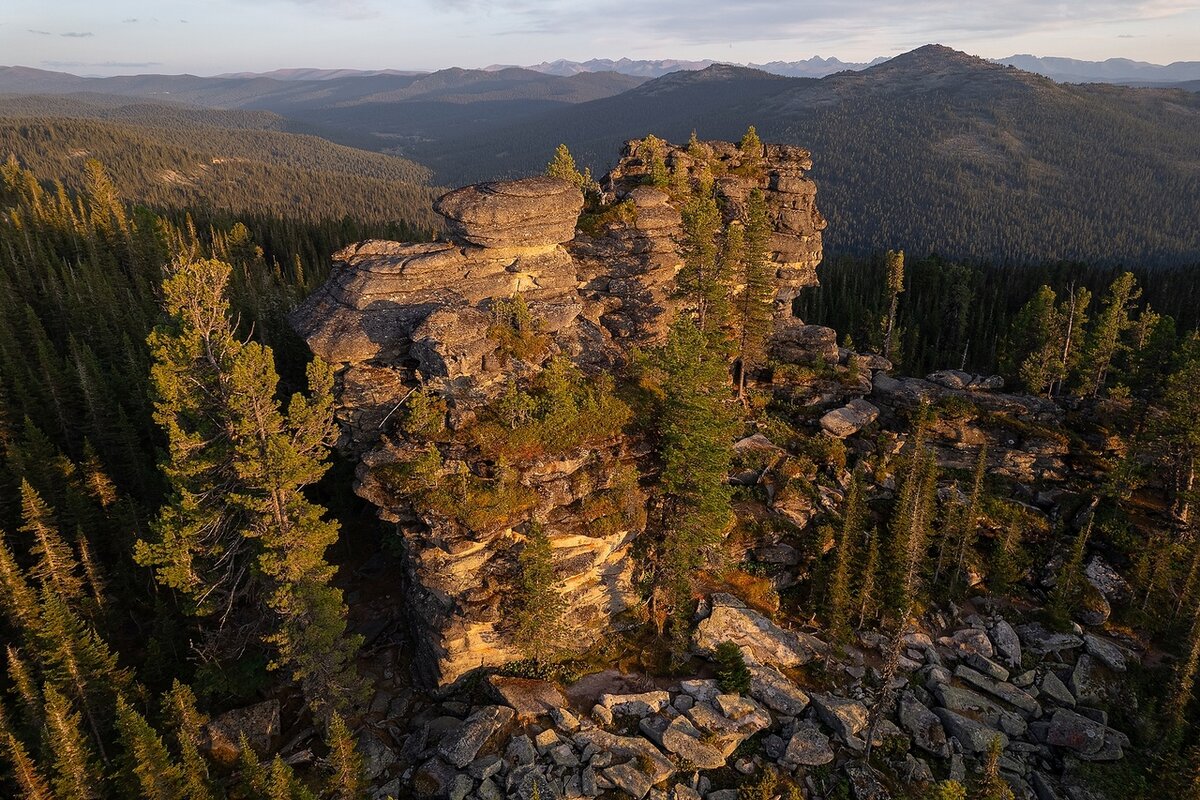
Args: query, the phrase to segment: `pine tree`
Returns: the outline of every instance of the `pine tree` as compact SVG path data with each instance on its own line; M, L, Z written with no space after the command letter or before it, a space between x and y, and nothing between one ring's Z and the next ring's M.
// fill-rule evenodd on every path
M760 189L751 190L747 203L746 222L740 262L740 274L741 294L736 298L737 356L739 367L738 395L743 397L747 371L762 365L766 358L766 344L773 327L774 303L776 292L768 257L768 246L771 228L767 215L765 197ZM734 235L735 227L731 223L727 236Z
M37 561L32 573L42 586L52 590L65 600L75 600L82 596L82 581L77 574L78 566L69 547L59 534L51 510L27 480L22 479L21 488L23 523L19 529L33 538L31 550Z
M5 612L15 627L27 636L32 636L38 626L38 606L35 593L26 580L23 572L3 540L3 532L0 532L0 606Z
M741 155L741 170L752 174L762 169L764 157L764 149L763 144L757 133L755 126L750 125L738 144L738 149Z
M13 779L18 789L21 800L55 800L55 796L48 781L41 773L38 766L24 745L16 736L9 725L3 705L0 702L0 754L9 762Z
M1066 335L1066 321L1061 318L1056 305L1058 297L1051 287L1043 285L1031 300L1022 308L1013 324L1013 337L1016 349L1016 372L1025 386L1031 393L1040 395L1047 392L1058 379Z
M959 580L965 580L969 557L973 553L983 506L987 457L987 447L986 442L980 446L973 475L972 488L967 505L963 513L961 525L958 531L959 537L956 547L956 563L950 586L951 592L954 592Z
M129 764L129 768L135 777L145 800L176 800L183 796L183 784L181 771L174 762L161 737L149 724L122 696L118 695L116 709L117 730Z
M324 518L325 509L307 500L302 489L320 479L328 467L324 460L337 431L333 418L333 370L316 359L308 365L309 396L292 395L285 419L274 396L278 382L271 350L251 342L242 348L231 372L229 404L237 443L238 487L230 499L248 511L249 524L246 535L258 540L261 550L256 566L272 585L267 602L277 616L276 628L267 638L279 652L274 664L288 669L314 709L339 708L350 702L359 685L352 661L360 640L346 635L346 610L341 591L331 584L335 569L325 560L325 551L338 540L338 524Z
M990 742L987 749L982 768L982 773L976 793L980 800L1015 800L1015 795L1009 785L1001 776L999 770L999 764L1003 751L1003 747L1000 737L996 736Z
M11 645L6 645L7 669L13 688L21 703L26 723L31 730L39 730L44 723L41 697L30 666L17 649Z
M53 756L53 784L56 797L60 800L99 800L102 783L101 771L93 753L80 729L80 715L72 709L69 701L51 686L45 686L44 690L47 745Z
M285 416L275 396L279 381L271 348L235 339L227 296L230 266L212 260L184 263L163 284L168 320L149 339L155 358L152 374L157 394L155 417L168 433L168 460L161 465L173 489L156 525L157 541L138 542L138 562L155 569L158 580L193 600L193 612L204 615L240 603L249 613L251 600L260 599L274 613L265 640L276 648L273 666L287 669L317 711L344 704L357 689L351 658L358 641L345 635L345 608L340 590L331 585L334 570L323 554L337 540L338 524L324 518L325 510L307 500L302 490L325 474L327 449L334 435L331 367L315 360L308 367L309 395L293 394ZM265 593L257 598L248 576L264 577Z
M667 143L652 134L650 134L641 140L637 147L636 153L646 166L648 184L658 188L668 188L670 181L670 177L666 162Z
M197 710L195 697L190 687L175 680L171 690L164 696L163 703L164 716L171 728L180 753L180 767L183 787L181 797L187 800L217 800L209 776L207 762L200 752L203 736L203 727L207 722L207 718Z
M138 541L135 557L139 564L153 569L158 582L181 593L191 604L191 612L203 615L231 606L246 590L246 559L232 557L244 544L240 534L241 510L224 499L236 484L230 428L223 407L226 378L239 347L231 332L226 291L230 266L213 260L181 265L163 284L167 320L150 335L149 343L154 359L151 375L155 393L155 420L167 433L167 454L161 468L171 485L171 496L162 506L154 529L155 539Z
M1082 349L1077 345L1088 322L1087 312L1092 296L1090 290L1081 286L1076 288L1073 283L1069 289L1067 299L1059 308L1059 316L1064 322L1062 354L1057 372L1056 383L1052 390L1061 390L1064 382L1078 370L1079 355Z
M531 523L525 545L519 555L518 600L514 638L520 648L533 660L539 662L551 661L563 651L564 643L563 616L567 608L567 600L563 597L554 569L552 548L546 528L538 523Z
M363 797L366 787L363 770L363 759L357 748L356 743L343 718L335 712L331 715L327 728L326 740L329 750L328 760L333 772L326 785L326 791L335 800L359 800Z
M904 252L888 250L886 254L886 268L889 309L885 322L885 328L883 348L884 357L894 361L893 345L899 296L904 290L905 277Z
M847 494L842 523L835 552L835 564L830 579L828 603L829 607L829 629L836 638L848 637L852 598L850 590L850 581L852 566L855 559L854 544L862 536L866 513L863 498L863 485L861 475L856 472L852 478Z
M684 265L676 277L677 288L689 306L696 310L699 328L706 333L715 330L724 322L725 285L718 267L717 235L721 227L721 216L714 197L709 193L695 194L686 201L681 211L684 236L683 255Z
M565 144L559 144L552 159L546 167L546 176L559 178L567 181L586 193L591 189L594 182L591 178L590 173L585 174L579 170L573 157Z
M857 590L857 595L859 599L858 616L858 624L861 628L877 611L878 602L877 593L877 577L879 569L880 552L879 547L879 536L873 528L866 535L865 555L859 575Z
M1112 282L1105 297L1103 306L1088 337L1085 354L1080 367L1079 384L1082 394L1093 397L1098 395L1113 364L1114 357L1122 350L1121 335L1131 327L1130 310L1142 293L1132 272L1125 272Z
M693 577L727 528L731 520L730 491L727 483L732 457L733 418L730 412L724 360L715 353L708 336L689 317L681 316L672 324L666 343L656 356L663 373L662 389L663 401L659 417L659 454L663 467L659 483L662 494L664 537L659 550L659 584L664 607L672 618L676 648L681 652L686 646Z

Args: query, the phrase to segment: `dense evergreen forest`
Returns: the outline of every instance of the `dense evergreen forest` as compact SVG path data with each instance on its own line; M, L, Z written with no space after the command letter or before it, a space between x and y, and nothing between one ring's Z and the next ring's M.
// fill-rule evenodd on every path
M216 452L160 471L156 466L167 445L178 460L205 397L188 395L199 336L210 350L223 340L222 370L245 369L228 402L258 395L261 410L275 407L275 369L285 376L279 390L303 386L307 350L282 319L297 299L325 278L330 250L369 236L413 237L419 234L404 224L371 226L347 221L309 222L260 214L243 217L179 209L159 214L127 205L99 161L87 161L76 192L48 183L10 161L2 170L0 193L0 452L0 528L17 533L0 547L0 589L8 682L15 695L0 702L0 750L16 769L10 789L25 797L207 797L207 770L193 748L202 717L186 681L196 687L202 703L224 705L255 692L267 675L266 642L245 619L262 616L266 595L240 612L242 641L216 661L194 657L203 647L230 647L203 612L148 588L145 572L130 557L165 527L183 531L202 522L181 475L205 475ZM296 399L263 435L310 441L290 458L301 486L321 476L330 430L327 377L310 369L312 404ZM329 528L316 538L310 593L329 583L323 553L337 533L298 497L289 503L301 525ZM222 264L205 279L229 297L230 307L200 294L184 264ZM313 683L320 668L296 654L280 662L301 682ZM163 741L144 717L167 721L182 761L169 765ZM244 779L262 787L287 785L282 762ZM201 311L218 326L203 335L185 309L204 298ZM331 736L346 735L339 718L330 718ZM138 560L161 565L162 549ZM164 269L178 270L175 283L163 283ZM256 507L231 504L251 519ZM293 547L288 569L301 569ZM249 481L247 467L229 480ZM327 679L320 694L333 698ZM113 753L118 739L126 755Z
M996 374L1012 363L1013 331L1022 308L1044 284L1063 296L1075 288L1088 290L1096 299L1125 269L1077 263L1056 263L1036 265L1005 265L951 261L934 256L907 260L904 290L898 306L896 347L892 355L906 374L920 375L949 367ZM844 257L827 259L819 269L820 286L804 291L794 305L795 312L807 322L831 326L857 346L881 350L890 297L886 287L886 259L881 255L864 258ZM1131 270L1143 290L1142 303L1153 312L1170 318L1179 331L1194 330L1200 322L1200 270L1195 265L1155 269L1135 268Z
M429 206L437 191L428 185L430 172L410 161L333 144L318 137L270 130L220 127L214 124L199 124L193 116L149 125L87 119L0 117L0 152L13 156L23 165L36 165L45 178L61 180L70 189L82 189L83 162L92 157L109 167L119 199L160 208L202 207L244 214L267 214L310 223L347 218L369 224L405 222L430 231L438 224ZM242 115L229 113L232 124L247 124Z
M0 633L4 646L0 701L1 792L41 800L363 797L362 760L347 722L367 698L331 553L341 522L325 508L345 504L349 478L321 483L334 467L333 373L292 334L283 316L327 276L329 252L363 237L418 239L426 227L393 205L386 216L350 221L354 207L334 205L335 183L281 205L239 205L219 195L160 194L157 182L90 159L61 183L73 162L38 155L42 175L11 159L0 170ZM855 452L840 439L812 432L811 419L755 384L774 378L856 385L859 360L783 365L769 358L774 290L766 263L770 233L762 191L750 192L742 219L724 221L703 143L693 143L699 177L668 173L656 140L647 140L648 178L682 208L683 261L675 292L685 307L660 345L638 353L620 374L591 381L566 359L550 358L533 380L509 386L467 438L490 454L496 473L440 483L441 445L453 445L437 398L417 392L397 424L423 448L394 478L415 502L464 519L529 511L511 470L522 460L630 434L649 442L657 472L640 477L656 498L641 567L647 609L638 631L662 657L660 676L685 674L698 588L716 576L747 591L765 608L812 615L836 645L851 643L853 628L877 627L893 656L877 670L885 706L911 611L970 598L973 592L1046 600L1044 619L1062 627L1096 600L1083 579L1085 548L1097 543L1131 575L1130 601L1115 618L1153 638L1166 657L1130 678L1129 702L1111 710L1144 750L1109 781L1129 780L1129 797L1180 796L1197 790L1197 729L1190 711L1200 652L1200 548L1196 547L1194 468L1200 445L1191 391L1200 377L1195 278L1190 271L1130 271L1082 265L995 268L889 254L825 266L823 287L801 297L796 310L808 321L834 324L862 350L881 350L910 374L958 364L999 370L1033 395L1061 397L1085 411L1070 423L1124 455L1095 465L1085 526L1067 535L1076 505L1051 525L1011 481L986 473L986 447L979 448L972 470L939 470L932 443L939 428L982 420L1056 442L1086 437L1000 416L964 401L915 410L904 420L907 449ZM761 516L763 485L730 483L729 474L758 457L733 450L735 438L766 433L792 450L781 492L840 498L829 522L806 532L785 528L806 568L804 579L777 594L761 562L728 560L723 545L780 524ZM278 757L262 764L244 742L239 763L217 767L200 753L207 720L270 693L285 698L290 716L312 721L314 748L301 768ZM521 558L522 587L513 614L531 658L512 672L550 675L561 654L555 611L563 602L537 525ZM5 146L54 141L53 154L87 141L89 154L132 143L106 125L28 122L9 127ZM489 330L513 360L543 358L550 341L519 297L497 307ZM939 797L1007 797L991 746L981 774L938 782ZM718 651L720 686L732 695L746 691L750 679L741 654ZM1146 486L1170 526L1148 536L1128 501ZM622 493L598 494L597 505L645 499L634 465ZM564 148L548 170L591 191ZM1038 562L1055 564L1049 592L1024 578ZM161 167L186 151L150 149L147 164ZM763 151L752 129L738 147L746 155ZM267 195L277 174L264 171L254 189ZM628 510L595 511L597 526ZM762 165L748 155L740 169L753 176ZM311 155L290 153L300 176ZM143 190L148 206L127 201Z

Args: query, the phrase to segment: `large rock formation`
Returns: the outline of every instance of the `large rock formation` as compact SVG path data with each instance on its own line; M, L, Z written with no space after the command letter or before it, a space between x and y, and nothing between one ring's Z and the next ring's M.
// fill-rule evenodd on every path
M498 399L515 380L525 386L554 356L563 356L589 376L620 362L630 347L660 341L673 314L672 283L682 264L680 209L668 192L645 184L635 141L604 184L606 205L580 219L584 196L567 181L545 177L487 183L455 190L438 200L434 208L445 217L451 241L419 244L373 241L357 243L335 254L332 275L291 317L317 356L338 366L336 390L344 446L359 458L357 492L380 508L381 518L395 524L404 541L409 618L417 635L416 671L431 682L450 683L469 670L522 658L512 639L512 582L532 523L540 524L550 537L555 570L570 603L567 618L574 642L582 645L604 634L613 616L633 603L631 548L645 521L644 502L628 467L644 449L637 439L617 434L571 446L531 449L499 459L477 433L494 419ZM754 188L764 191L774 229L771 244L781 310L787 310L798 287L814 283L824 221L816 210L807 151L770 145L755 155L720 142L704 144L727 214L736 214ZM420 398L436 397L443 433L423 438L405 432L408 399L420 388ZM460 503L413 502L411 471L420 462L428 486L458 486ZM700 168L686 150L668 146L666 156L678 174ZM516 343L509 323L528 309Z

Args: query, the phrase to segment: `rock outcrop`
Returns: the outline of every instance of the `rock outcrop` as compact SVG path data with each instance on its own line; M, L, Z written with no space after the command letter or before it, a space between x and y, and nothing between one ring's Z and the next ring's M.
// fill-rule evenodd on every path
M405 593L417 651L413 667L428 682L448 684L472 669L522 658L513 640L511 589L532 524L540 525L551 541L553 567L569 602L566 618L572 643L582 647L602 636L612 619L636 600L631 550L645 520L644 504L628 468L644 451L638 439L617 434L592 438L576 447L527 447L500 457L486 448L500 398L513 384L528 385L557 356L592 377L622 361L630 348L660 341L675 310L673 282L682 264L680 207L668 191L648 185L635 141L604 183L606 204L581 217L584 195L570 182L546 176L458 188L436 201L451 241L429 243L361 242L336 253L331 277L290 318L317 356L337 366L336 395L343 447L359 459L356 490L396 526L405 554ZM726 214L737 214L755 188L763 192L773 227L770 247L780 309L788 310L797 288L814 283L824 221L816 209L807 151L772 145L750 154L727 142L703 144ZM404 427L416 392L440 434L416 437ZM670 166L690 174L703 166L683 148L667 147ZM424 482L441 502L413 503L412 474L420 466Z

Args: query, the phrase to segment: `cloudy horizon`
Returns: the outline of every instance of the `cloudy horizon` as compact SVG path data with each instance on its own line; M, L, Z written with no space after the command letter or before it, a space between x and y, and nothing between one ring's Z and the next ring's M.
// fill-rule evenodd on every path
M420 70L602 58L713 60L743 63L802 60L818 55L857 63L892 56L933 41L989 59L1026 53L1098 61L1119 57L1159 64L1196 59L1200 53L1200 2L1153 0L1047 4L1036 0L1001 0L968 8L940 0L817 0L801 6L761 0L732 3L709 0L594 0L585 4L566 0L402 0L212 0L208 3L119 0L101 4L62 0L49 11L43 0L11 0L0 14L0 63L99 75L145 72L213 74L295 68L402 69Z

